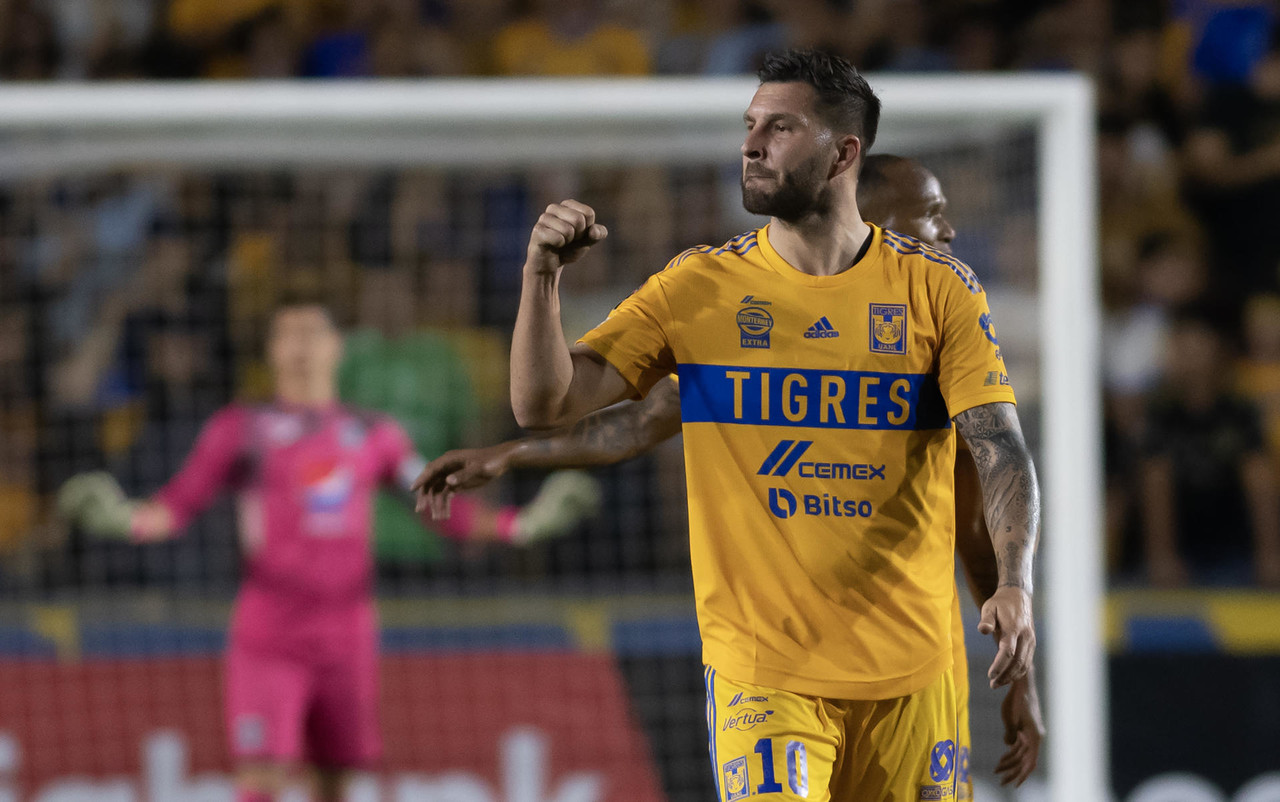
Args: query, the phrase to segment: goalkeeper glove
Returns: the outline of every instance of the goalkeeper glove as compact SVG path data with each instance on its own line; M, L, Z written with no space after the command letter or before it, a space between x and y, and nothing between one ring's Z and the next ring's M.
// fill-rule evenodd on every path
M582 471L557 471L549 476L543 483L534 499L520 510L516 517L512 543L519 545L525 545L542 540L562 536L571 532L585 519L593 516L599 511L602 500L602 492L597 480Z
M113 476L103 471L79 474L66 481L59 490L57 497L58 510L62 516L89 534L98 537L125 540L130 539L133 513L139 504L128 499Z

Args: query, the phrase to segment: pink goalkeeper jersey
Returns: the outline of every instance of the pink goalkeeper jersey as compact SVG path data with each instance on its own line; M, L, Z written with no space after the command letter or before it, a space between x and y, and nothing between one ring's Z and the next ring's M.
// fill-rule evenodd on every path
M232 644L302 652L308 655L340 652L349 633L372 625L373 560L371 539L373 494L384 485L407 487L423 464L402 429L387 417L335 405L321 410L278 404L257 406L232 404L209 420L182 469L155 497L172 511L179 531L226 489L237 492L245 578L231 629Z

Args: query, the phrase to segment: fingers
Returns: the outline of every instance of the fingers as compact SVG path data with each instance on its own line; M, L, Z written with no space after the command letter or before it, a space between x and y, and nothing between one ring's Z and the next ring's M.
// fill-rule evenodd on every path
M1014 744L1004 753L993 772L1001 778L1001 785L1008 785L1021 786L1034 771L1038 763L1039 748L1032 742L1029 733L1020 730Z
M1017 677L1012 674L1016 671L1018 638L1014 633L1006 632L999 638L997 654L988 672L990 687L997 688L1007 684ZM1021 674L1025 674L1024 667Z
M567 210L578 213L582 218L584 222L584 231L596 223L596 213L591 207L578 201L571 199L566 199L560 206Z
M574 200L567 200L562 203L548 205L534 227L534 237L536 242L551 248L563 248L574 243L581 242L593 244L602 240L607 236L607 228L596 222L596 214L591 207Z
M990 600L982 605L978 629L981 634L986 635L990 635L994 633L998 624L996 612L996 607Z
M454 494L453 490L449 488L433 490L429 495L429 501L432 521L446 520L451 517L451 501Z

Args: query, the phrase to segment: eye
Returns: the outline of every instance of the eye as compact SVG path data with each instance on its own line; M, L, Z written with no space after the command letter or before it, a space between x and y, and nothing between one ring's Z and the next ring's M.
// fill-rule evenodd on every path
M789 130L789 128L787 125L780 123L776 123L774 126L775 131L781 132L785 132Z

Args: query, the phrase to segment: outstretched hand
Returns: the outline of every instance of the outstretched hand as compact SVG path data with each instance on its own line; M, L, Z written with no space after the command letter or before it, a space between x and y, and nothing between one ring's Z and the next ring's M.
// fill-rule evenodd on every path
M527 252L526 269L538 274L553 274L563 267L578 260L594 245L604 240L608 233L606 227L596 222L596 213L592 208L572 199L549 205L536 223L532 231Z
M510 466L508 459L516 446L510 442L484 448L452 450L431 461L418 476L411 488L416 495L415 510L419 513L429 510L433 520L447 519L450 515L450 500L457 491L481 487L506 473Z
M985 635L992 635L997 643L997 654L988 672L991 688L1004 686L1025 676L1033 662L1036 640L1034 626L1031 595L1021 588L1006 585L998 588L982 607L978 630Z

